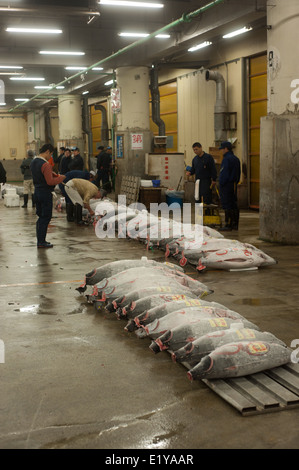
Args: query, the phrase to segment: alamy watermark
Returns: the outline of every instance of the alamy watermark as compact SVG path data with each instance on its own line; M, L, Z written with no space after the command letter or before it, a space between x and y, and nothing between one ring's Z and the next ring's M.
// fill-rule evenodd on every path
M144 204L138 202L126 206L126 196L120 194L117 205L107 201L103 201L96 209L96 215L100 217L95 226L95 232L98 238L126 238L152 240L166 240L172 238L177 238L184 237L188 240L192 241L191 249L195 242L197 247L202 245L203 239L203 204L197 204L185 203L181 205L178 203L169 204L165 203L150 203L150 211L147 210Z
M0 364L3 363L5 363L5 345L3 340L0 340Z

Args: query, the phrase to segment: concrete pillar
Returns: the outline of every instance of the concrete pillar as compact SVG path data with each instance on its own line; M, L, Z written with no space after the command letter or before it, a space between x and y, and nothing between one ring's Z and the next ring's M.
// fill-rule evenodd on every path
M299 4L298 0L268 0L267 5L267 15L268 35L267 39L268 61L268 114L273 113L279 115L285 112L294 111L296 105L292 101L292 93L295 87L299 88L299 80L296 85L293 81L299 79L299 62L296 56L299 40L298 15L299 17Z
M79 147L82 157L84 150L84 144L82 126L82 118L81 95L60 95L58 98L58 106L59 128L59 136L60 142L64 142L68 146L74 145Z
M121 110L116 115L115 141L116 145L115 153L116 157L116 163L118 171L116 183L116 192L118 195L120 187L122 176L128 175L144 177L145 173L145 154L151 151L152 145L152 134L150 130L149 107L149 71L148 67L121 67L116 70L116 76L117 86L120 90ZM134 144L132 140L133 136L140 136L140 144ZM119 146L119 145L121 145L121 152Z
M261 119L260 178L260 237L267 240L286 243L299 243L299 238L299 115L298 111L299 95L299 62L294 54L299 42L299 30L298 26L299 6L298 0L267 0L268 47L268 116Z

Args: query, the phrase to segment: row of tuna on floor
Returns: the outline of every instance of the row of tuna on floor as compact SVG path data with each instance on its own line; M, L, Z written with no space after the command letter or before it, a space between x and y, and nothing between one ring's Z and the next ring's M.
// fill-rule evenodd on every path
M147 249L159 248L165 252L165 257L173 256L182 267L188 263L196 267L199 272L208 269L238 270L255 269L276 264L276 260L253 245L235 240L224 238L223 234L212 228L198 224L182 223L168 217L158 217L147 211L129 208L124 205L120 205L106 198L95 205L95 212L98 219L95 225L95 233L99 238L112 237L117 233L117 237L138 240L146 244Z
M136 334L140 339L149 337L152 341L149 347L155 354L168 350L172 355L173 360L184 364L188 369L188 379L214 379L244 376L267 370L290 362L291 350L280 340L269 332L263 332L254 324L248 321L241 315L216 302L211 302L202 299L213 292L208 286L185 274L182 267L166 262L160 262L143 257L139 259L130 259L111 262L95 269L85 275L85 282L76 289L83 294L89 287L92 291L85 296L88 302L93 304L97 311L104 311L116 314L119 319L126 321L125 330Z

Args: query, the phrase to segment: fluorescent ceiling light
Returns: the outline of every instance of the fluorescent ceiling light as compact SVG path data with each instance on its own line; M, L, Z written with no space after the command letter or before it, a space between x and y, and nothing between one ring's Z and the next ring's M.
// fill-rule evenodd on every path
M89 92L90 91L86 91L82 92L82 95L88 94Z
M29 99L23 98L15 98L15 101L29 101Z
M222 37L225 38L231 38L238 35L245 33L252 30L252 27L246 28L248 27L244 27L242 28L227 34Z
M197 50L208 46L212 44L212 42L206 41L202 43L192 47L187 50L190 52L192 52Z
M123 32L118 34L120 35L118 36L127 37L146 37L150 34L146 33L135 33Z
M0 106L5 106L6 104L7 103L0 102Z
M38 89L50 89L53 87L51 86L36 86L33 88ZM58 86L54 88L58 89L63 89L66 87L62 86Z
M107 86L113 84L113 80L110 80L106 82L103 84Z
M163 4L157 3L140 2L136 1L118 0L101 0L97 2L101 5L120 6L131 7L152 8L163 8L164 6Z
M85 52L79 52L61 51L39 51L40 54L57 55L76 55L78 56L85 55Z
M117 35L124 37L145 37L149 36L149 33L142 33L126 32L122 32ZM171 36L168 34L159 34L154 37L158 38L168 38Z
M55 29L37 28L23 28L13 27L9 27L5 29L8 32L25 33L29 33L48 34L61 34L62 32L63 31L59 29Z
M64 68L67 70L86 70L87 68L88 67L78 66L68 66Z
M15 80L32 81L44 81L45 79L46 78L38 77L10 77L10 80Z
M23 72L4 72L0 71L0 75L7 75L5 76L9 75L13 75L14 76L19 75L23 75Z
M23 69L23 67L21 66L3 65L0 65L0 69Z
M103 67L95 67L91 69L94 71L99 71L103 70Z

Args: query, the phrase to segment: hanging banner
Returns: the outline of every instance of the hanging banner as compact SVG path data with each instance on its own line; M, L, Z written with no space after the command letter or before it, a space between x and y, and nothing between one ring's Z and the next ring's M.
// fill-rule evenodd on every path
M110 94L111 102L111 107L112 113L119 113L121 110L121 104L120 93L120 89L118 88L111 88Z
M131 148L132 150L143 149L143 134L137 133L131 133Z

